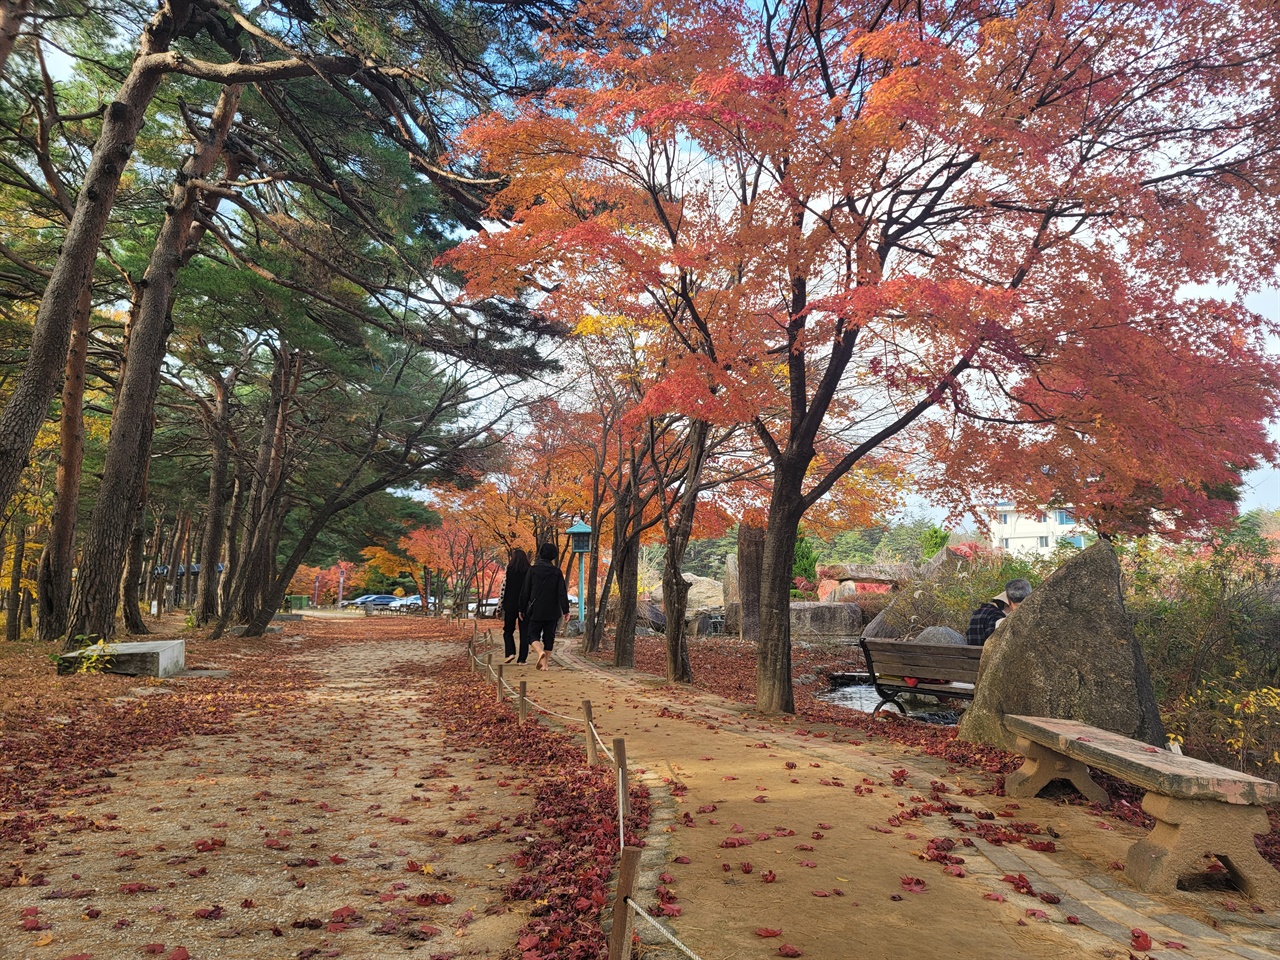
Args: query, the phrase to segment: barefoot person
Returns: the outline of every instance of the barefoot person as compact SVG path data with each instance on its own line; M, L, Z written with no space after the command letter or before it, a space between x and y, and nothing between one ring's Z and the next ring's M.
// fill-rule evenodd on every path
M505 576L499 605L503 612L504 619L503 634L505 663L526 662L529 647L527 625L519 618L521 597L530 566L526 551L516 547L511 553ZM520 634L518 656L515 634L518 627Z
M538 558L530 568L521 596L521 607L527 626L530 645L538 655L537 669L546 670L553 646L557 623L561 616L568 617L570 609L565 578L557 565L558 553L554 544L547 542L539 547Z

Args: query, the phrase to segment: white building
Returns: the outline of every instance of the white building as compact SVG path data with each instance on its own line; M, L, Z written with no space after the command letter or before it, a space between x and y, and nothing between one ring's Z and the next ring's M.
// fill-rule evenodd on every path
M995 506L990 523L993 547L1015 553L1051 554L1061 540L1068 540L1079 548L1084 546L1084 531L1078 526L1069 508L1050 508L1029 514L1017 512L1011 503L1000 503Z

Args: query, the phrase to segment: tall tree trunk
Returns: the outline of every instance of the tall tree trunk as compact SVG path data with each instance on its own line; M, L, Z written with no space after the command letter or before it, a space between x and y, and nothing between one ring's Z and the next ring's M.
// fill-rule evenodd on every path
M20 609L22 582L22 570L25 557L26 537L26 525L18 525L15 530L10 580L7 596L6 611L6 640L13 642L19 640L21 627L20 618Z
M66 363L61 402L60 448L56 479L56 489L49 534L40 558L37 576L37 592L39 607L36 636L39 641L48 643L65 636L72 583L71 572L74 565L74 544L83 460L84 430L83 410L89 323L91 311L91 289L86 285L77 308Z
M122 587L122 612L125 630L130 635L145 635L150 633L140 609L144 594L142 589L146 584L144 571L146 480L134 509Z
M683 559L692 535L694 518L703 469L706 460L709 425L704 421L690 421L688 441L688 458L680 483L680 498L675 511L675 521L666 531L666 551L663 576L664 592L667 679L671 682L693 683L693 674L689 658L685 623L690 585L684 578L682 571Z
M30 12L32 4L30 0L0 0L0 76L4 75L7 62L25 18Z
M634 668L635 636L637 620L639 541L632 529L634 522L632 514L635 492L627 485L620 493L615 506L614 561L617 571L619 598L619 610L614 642L614 665L618 667Z
M150 581L143 571L146 509L148 493L150 457L145 465L135 501L132 507L129 538L121 587L121 600L122 615L126 633L133 635L146 635L150 632L141 614L141 602L146 594L146 586ZM144 446L149 450L154 433L155 421L154 415L150 421ZM159 523L157 523L157 537L159 532Z
M171 537L167 545L166 560L165 564L166 572L161 588L161 613L167 613L173 603L173 597L176 592L176 568L182 544L187 534L189 522L189 517L183 512L176 518Z
M32 344L21 377L0 416L0 510L6 508L16 489L37 433L45 420L50 402L58 390L75 316L84 290L90 286L98 247L112 209L120 181L134 148L134 142L164 74L164 65L150 55L166 52L175 36L186 27L191 11L191 0L166 0L141 34L139 52L115 99L104 112L102 126L60 253L40 302L35 321Z
M287 350L282 346L277 350L270 385L271 393L263 419L263 427L248 497L244 541L232 593L234 605L229 608L240 623L248 623L257 607L262 584L269 574L266 555L269 541L269 528L274 522L277 497L271 474L272 466L276 463L275 452L280 441L278 435L287 414L285 408L289 377Z
M587 557L587 589L585 599L586 618L582 643L583 653L595 652L599 649L603 633L603 605L598 606L600 553L599 520L599 504L594 502L591 514L592 537L591 550ZM607 579L605 590L607 597Z
M183 555L180 570L183 575L179 578L181 606L185 608L190 607L196 584L195 579L196 575L192 572L194 544L197 538L194 531L195 525L193 520L184 539Z
M21 592L21 600L20 621L23 630L33 630L33 618L32 614L33 600L31 592L28 587L23 586Z
M764 713L794 713L790 627L790 595L795 544L803 514L802 489L806 467L797 465L797 460L784 457L778 462L774 476L774 485L764 541L761 576L760 609L761 638L758 648L757 675L757 707Z
M234 586L238 579L242 541L247 535L245 524L249 492L251 488L248 465L242 458L237 461L235 469L235 480L231 511L227 521L224 569L221 574L218 587L219 599L219 620L225 619L232 608Z
M149 451L149 429L167 340L172 327L171 310L178 271L190 256L187 246L201 194L197 184L213 170L236 114L243 85L224 86L204 139L188 157L173 186L169 206L137 295L143 299L130 333L126 368L113 414L103 474L84 547L81 572L72 596L71 631L109 638L114 631L114 621L129 530L130 509L137 496Z
M212 453L209 490L200 554L201 568L199 579L199 591L195 607L197 625L203 625L218 615L218 565L223 549L228 497L228 481L231 465L231 453L227 435L231 412L229 384L217 377L214 381L215 398L208 425Z
M760 616L761 586L765 533L763 529L744 523L739 525L737 537L737 548L740 606L740 639L758 643L760 639Z

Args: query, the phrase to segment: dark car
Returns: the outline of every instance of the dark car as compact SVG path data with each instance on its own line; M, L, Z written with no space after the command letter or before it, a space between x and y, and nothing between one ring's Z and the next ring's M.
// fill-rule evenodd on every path
M400 598L390 595L369 594L349 601L343 601L340 607L381 608L389 607Z

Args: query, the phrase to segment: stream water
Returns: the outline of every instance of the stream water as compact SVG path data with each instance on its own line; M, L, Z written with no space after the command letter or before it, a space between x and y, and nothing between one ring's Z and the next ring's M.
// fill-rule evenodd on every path
M831 704L853 710L869 713L873 711L881 699L874 687L869 684L851 684L832 688L826 692L818 695L818 699ZM960 713L956 711L938 710L933 700L929 700L924 709L909 709L908 715L911 719L929 723L952 725L957 724ZM894 707L890 706L884 712L892 711Z

